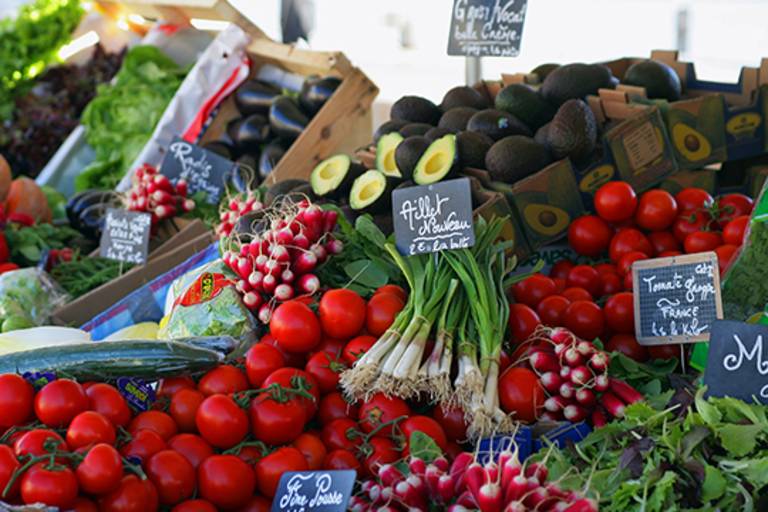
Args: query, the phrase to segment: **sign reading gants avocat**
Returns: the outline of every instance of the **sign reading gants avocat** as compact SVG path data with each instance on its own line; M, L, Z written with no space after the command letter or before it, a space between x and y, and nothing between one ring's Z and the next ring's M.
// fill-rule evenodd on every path
M489 56L514 57L519 55L521 40L527 5L527 0L454 0L449 34L448 55L455 55L477 57Z

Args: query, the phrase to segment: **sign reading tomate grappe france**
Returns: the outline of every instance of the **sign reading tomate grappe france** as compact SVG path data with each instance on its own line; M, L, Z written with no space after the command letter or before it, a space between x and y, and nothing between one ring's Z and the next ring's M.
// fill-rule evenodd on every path
M675 344L708 341L713 324L723 317L717 255L712 252L636 261L632 267L636 337L639 343L645 345Z
M273 512L344 512L349 501L356 477L356 470L331 470L324 471L284 472L280 479L278 488L273 500L271 510Z
M448 49L448 55L475 57L493 56L500 57L514 57L519 55L522 33L527 6L527 0L454 0L451 19Z
M470 183L468 178L461 178L428 185L408 187L394 190L392 194L392 211L396 245L399 252L406 256L472 247L475 243Z
M756 400L761 403L768 404L768 327L763 325L749 324L743 322L718 320L713 325L709 345L707 364L704 373L704 383L707 387L707 395L719 397L728 396L750 402Z

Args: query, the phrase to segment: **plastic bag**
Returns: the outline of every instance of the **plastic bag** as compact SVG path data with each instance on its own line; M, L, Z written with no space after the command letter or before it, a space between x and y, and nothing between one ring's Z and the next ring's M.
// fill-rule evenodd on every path
M4 273L0 276L0 331L5 332L48 324L50 315L55 308L67 303L71 299L48 274L37 268L32 267Z

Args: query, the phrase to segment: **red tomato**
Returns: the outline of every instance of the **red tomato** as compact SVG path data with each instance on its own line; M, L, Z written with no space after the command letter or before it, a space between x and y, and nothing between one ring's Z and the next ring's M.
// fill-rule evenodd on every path
M263 458L264 454L261 449L257 446L251 445L246 445L240 447L237 451L236 455L243 461L251 467L254 468L257 462Z
M552 279L541 274L537 273L525 279L514 284L512 288L513 295L516 302L528 305L532 308L536 308L539 303L545 298L556 293L556 285Z
M399 297L403 302L407 302L408 296L407 292L401 287L397 285L392 284L388 284L378 288L374 294L375 295L383 293L390 293L395 295Z
M712 251L722 244L722 238L719 233L711 231L699 231L701 232L692 233L686 237L684 244L685 252L689 254L703 252Z
M278 350L283 357L285 362L284 366L296 368L303 368L307 359L305 359L306 354L285 351L283 347L278 344L276 339L269 332L261 338L259 343L271 346Z
M599 263L592 266L598 273L601 276L608 274L616 274L618 273L617 269L615 265L611 263Z
M316 413L321 395L319 385L313 376L302 370L290 368L282 368L275 371L264 381L263 386L266 387L274 383L286 388L297 388L301 386L312 395L313 399L302 397L296 398L303 406L306 412L306 421L311 420Z
M587 301L575 301L570 304L566 310L565 317L565 326L577 336L587 341L591 341L600 336L604 328L604 318L603 313L599 306L593 302Z
M699 211L710 208L714 202L713 197L706 191L700 188L692 188L686 188L675 195L675 199L678 205L678 208L681 214L689 213Z
M46 444L48 444L62 451L66 451L67 447L63 439L59 434L52 430L44 429L34 429L26 432L16 439L13 446L14 452L17 457L27 455L42 456L50 453L46 448ZM46 443L50 438L53 441Z
M269 394L262 394L250 404L249 410L252 434L258 440L274 446L290 443L300 436L308 419L306 410L298 398L290 398L286 401L281 403L276 400Z
M555 291L556 289L555 293L559 294L560 293L566 289L566 281L565 279L557 278L552 278L556 286Z
M76 416L69 425L66 435L66 440L69 448L73 450L99 443L114 444L116 439L116 432L114 426L102 415L94 411L85 411Z
M319 405L318 415L321 425L325 425L336 419L345 418L357 419L358 415L358 407L348 403L340 392L332 392L323 396Z
M349 289L334 289L326 292L319 301L318 313L323 332L332 337L344 340L348 340L360 333L365 324L366 318L366 304L360 295Z
M537 375L530 369L519 367L513 367L505 371L501 376L499 382L499 397L502 409L506 412L514 415L514 419L529 423L536 421L546 398L544 390Z
M321 337L320 322L314 312L305 304L294 299L283 303L274 310L270 322L270 332L274 337L279 347L288 352L306 353L319 344Z
M567 288L560 294L571 302L579 300L584 300L589 301L594 300L592 296L588 291L583 288L579 287L570 287L572 288Z
M633 333L635 329L634 320L634 313L633 294L630 292L621 292L609 298L604 305L604 309L605 321L607 325L613 332L621 334L629 334Z
M31 384L30 384L20 376L15 374L4 374L0 376L0 410L2 413L0 416L0 431L13 426L19 426L25 423L32 415L34 396L34 390Z
M183 433L175 436L168 441L168 448L184 456L195 469L206 459L214 454L213 447L201 437L195 434Z
M21 496L25 504L41 503L67 510L73 506L78 494L78 486L76 477L71 469L64 467L57 467L53 469L46 469L45 463L38 463L25 472L21 480Z
M735 245L727 244L719 246L715 249L718 259L718 265L721 276L726 272L739 248Z
M0 444L0 498L9 501L17 496L20 484L18 478L7 495L2 493L3 491L10 481L16 471L21 465L13 451L9 446Z
M87 498L82 497L78 497L75 501L73 508L73 512L98 512L98 508L94 502Z
M172 396L168 410L169 414L173 419L181 432L197 432L196 421L196 413L200 405L205 399L205 395L199 391L188 389L182 389Z
M635 220L638 226L649 231L662 231L668 228L674 221L678 212L678 207L674 197L668 192L661 189L652 189L642 194L639 203L635 216Z
M101 383L97 383L86 389L86 394L89 399L89 409L98 412L108 419L115 426L125 427L129 424L131 417L131 411L126 401L117 389L109 384Z
M179 390L182 389L196 389L196 383L191 377L185 376L175 377L166 378L161 381L160 386L157 393L158 397L167 397L169 398Z
M655 253L659 254L666 251L675 251L680 249L680 244L672 232L668 231L657 231L648 234L648 238L652 245Z
M76 415L88 409L89 402L84 390L77 382L67 379L59 379L45 385L36 395L34 401L34 407L35 413L40 421L47 426L58 428L66 427Z
M368 475L377 475L379 467L385 464L389 464L397 462L400 458L400 452L397 448L394 442L389 439L384 437L375 436L368 441L368 453L363 462L364 469Z
M599 216L610 222L622 222L633 217L638 201L634 190L628 183L620 181L612 181L601 186L597 191L594 198L594 206Z
M600 280L598 272L592 267L588 265L576 265L570 272L567 281L567 287L579 287L588 291L592 297L598 296L600 291Z
M328 450L344 449L353 450L360 444L361 440L359 433L358 426L355 421L348 419L337 419L328 424L323 427L321 434L322 441Z
M299 450L293 447L282 447L268 455L260 460L255 469L256 477L258 484L258 488L261 494L270 498L274 497L282 474L287 471L306 471L308 467L307 461Z
M99 497L98 502L100 512L153 512L158 510L158 499L157 492L152 483L148 480L142 481L135 475L131 474L123 477L117 489L110 493Z
M733 193L718 197L717 204L720 214L718 221L724 223L743 215L748 215L752 212L753 206L753 201L750 197L743 194Z
M617 264L618 274L623 277L625 275L631 272L633 262L644 260L649 258L645 253L636 251L632 251L624 254L619 260Z
M544 325L554 327L563 325L564 315L565 311L570 303L568 299L560 295L553 295L542 300L537 309L537 313Z
M319 345L318 344L310 355L310 357L315 354L321 352L325 352L331 355L336 357L340 357L347 342L337 339L324 336L321 341Z
M512 360L510 356L506 351L502 349L500 353L499 362L500 373L504 371L507 368L512 365Z
M121 454L125 457L135 457L142 461L146 461L152 455L166 448L166 444L162 437L156 432L152 430L141 430L133 434L130 442L129 442L120 449Z
M351 469L357 471L361 470L361 465L353 453L347 450L342 449L338 449L329 452L325 457L323 463L323 468L327 470L346 470Z
M735 218L727 223L723 229L723 239L726 244L730 244L738 246L741 246L743 242L745 233L749 222L749 215L742 215Z
M645 362L648 358L648 352L644 346L640 345L632 334L617 334L610 338L605 347L608 352L619 352L632 359L639 362Z
M650 256L654 256L653 248L649 240L643 233L636 229L632 228L625 228L618 231L611 241L609 252L611 260L616 264L625 253L636 251L644 253Z
M208 501L196 499L197 500L188 500L178 504L170 512L217 512L216 507Z
M377 340L374 336L362 335L363 336L358 336L347 343L343 351L343 358L347 365L351 366L366 352L375 344Z
M336 357L324 352L319 352L309 359L305 368L306 372L314 377L319 386L321 394L329 393L335 390L339 382L339 374L348 367L343 361Z
M307 462L309 470L315 471L321 469L327 450L321 439L316 435L309 433L303 433L293 441L292 445L300 451L305 458Z
M214 395L207 398L200 404L196 414L196 427L202 438L216 448L227 449L234 446L244 439L249 430L248 416L244 410L237 405L233 399L225 395Z
M673 251L665 251L661 253L660 253L656 256L660 258L666 257L670 257L677 256L684 254L680 251L675 250Z
M429 436L443 451L447 446L448 440L444 430L439 423L430 417L421 415L415 415L408 418L401 424L401 428L406 440L406 447L403 453L407 454L409 450L408 444L414 432L421 432Z
M601 276L601 281L600 296L603 297L612 295L619 292L623 290L623 282L621 277L617 274L605 274Z
M683 345L677 344L665 344L663 345L658 345L648 346L647 349L651 359L665 359L680 358Z
M402 416L409 416L411 413L411 409L404 400L394 396L388 397L382 393L376 393L368 400L362 403L359 409L358 418L360 422L360 427L364 432L369 433L375 428L383 423L390 422ZM386 434L393 435L395 431L391 426L382 430L382 434Z
M368 302L366 306L366 314L365 327L368 333L374 336L381 336L391 326L398 314L404 308L405 303L400 296L390 293L376 293Z
M146 474L157 490L161 505L173 505L191 497L194 492L196 484L195 468L184 456L172 450L164 450L153 455L146 464Z
M523 304L514 303L510 305L509 326L513 342L521 342L527 339L536 329L541 324L541 320L535 311L528 306Z
M597 257L606 252L609 246L613 234L613 230L604 220L597 216L591 215L586 215L573 220L570 225L568 231L568 238L569 244L574 250L578 254L591 257Z
M682 244L689 234L701 231L707 228L710 223L711 219L708 213L704 212L695 213L680 215L673 224L672 231L679 243Z
M248 503L254 493L256 486L256 479L253 470L237 456L231 455L214 455L205 460L197 469L198 491L200 496L213 504L218 509L232 509L243 506Z
M571 260L563 259L556 262L550 269L549 276L554 279L567 279L568 274L575 264Z
M448 440L458 442L463 442L467 440L466 432L467 426L463 410L457 407L446 410L442 405L438 404L432 412L434 419L442 426Z
M245 366L248 380L251 386L255 388L260 388L264 380L274 371L285 366L285 360L279 350L272 346L264 343L257 343L250 348L246 354Z
M157 433L166 441L178 433L178 427L169 414L159 411L150 410L140 413L133 419L129 425L129 432L133 435L140 430L152 430Z
M243 372L239 369L230 365L221 365L211 370L202 377L198 384L198 390L203 393L206 397L216 394L231 394L248 389L249 385L248 380Z
M271 501L261 496L255 495L257 496L253 496L246 506L240 509L239 512L270 512L271 508Z

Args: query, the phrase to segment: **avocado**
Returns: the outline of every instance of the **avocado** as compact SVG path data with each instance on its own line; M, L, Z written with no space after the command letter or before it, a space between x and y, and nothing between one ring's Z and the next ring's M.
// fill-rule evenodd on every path
M380 125L374 133L373 142L377 143L382 136L392 132L397 132L405 126L411 123L407 121L401 120L390 120Z
M405 139L398 145L395 154L395 160L398 168L403 179L407 180L411 179L414 170L419 160L430 145L432 141L424 136L414 136Z
M434 126L437 124L442 113L439 107L429 100L425 98L417 96L404 96L398 100L392 105L390 113L390 118L404 120L414 123L425 123Z
M318 112L331 96L341 83L341 79L337 77L325 77L311 76L305 79L299 94L299 103L304 112L312 116Z
M451 134L443 137L431 143L419 159L413 171L413 181L420 185L426 185L438 182L444 179L457 169L458 155L455 135Z
M584 101L577 99L572 99L567 101L558 109L557 113L549 125L546 136L547 146L556 160L567 157L576 162L582 161L591 155L596 146L597 138L597 122L591 109Z
M545 63L547 64L542 64L538 66L531 71L531 74L536 74L538 77L540 83L544 81L549 74L560 66L559 64L551 63Z
M395 159L395 152L398 145L404 140L403 136L396 132L393 132L381 137L377 143L376 154L376 168L387 176L397 177L401 177L401 172L398 168Z
M485 158L488 151L493 144L493 140L481 133L477 132L461 131L456 137L457 149L462 167L467 167L481 169L485 169Z
M258 176L264 181L271 173L285 154L286 149L279 140L275 140L263 147L258 163Z
M360 164L351 160L350 156L343 154L339 154L330 157L320 162L312 171L310 175L310 183L313 193L319 197L341 197L347 195L351 188L352 184L356 178L363 174L365 168Z
M545 236L554 236L567 229L570 222L570 217L566 211L558 207L548 204L535 204L527 204L523 212L523 216L531 228Z
M409 123L399 130L399 132L403 137L407 137L419 135L424 135L433 128L433 126L425 123Z
M286 96L281 96L274 100L269 110L269 123L273 132L280 138L291 141L297 138L309 123L309 119L301 111L295 102Z
M433 127L423 135L431 141L437 140L437 139L450 134L454 133L454 132L445 128L441 127Z
M282 94L281 89L272 84L254 79L246 82L239 87L234 95L235 104L241 115L246 116L253 114L258 114L267 115L272 102L274 99Z
M255 152L257 155L261 145L266 143L270 139L271 133L270 124L266 117L260 114L253 114L246 117L235 119L229 122L226 127L227 133L233 142L237 151L242 154L244 152Z
M528 126L533 132L551 120L557 110L544 100L534 89L527 85L523 84L511 84L500 91L495 98L495 107L500 110L507 112L513 115Z
M467 86L458 86L449 90L444 96L440 106L444 112L458 107L469 107L478 110L488 108L489 106L485 98L477 91L471 87Z
M236 152L234 148L231 143L220 140L215 141L210 141L202 145L201 147L206 150L212 152L230 160L234 158Z
M606 66L598 64L573 63L561 66L555 69L547 76L542 85L540 92L545 100L555 106L559 106L569 99L581 99L591 94L596 94L599 88L615 88L616 80Z
M471 117L478 112L478 109L470 107L454 107L443 114L438 123L438 127L447 129L454 133L457 133L466 129L468 123Z
M488 152L485 160L486 168L493 180L512 184L540 170L551 162L550 154L545 147L539 144L529 137L518 135L514 135L500 140L493 145Z
M529 128L516 117L506 112L494 109L487 109L479 111L470 118L467 127L467 131L479 132L485 134L495 141L514 135L522 135L531 136L532 134Z
M353 210L371 213L382 213L387 211L391 204L391 195L392 185L384 174L377 170L368 170L356 179L353 183L349 197L349 205Z
M680 79L674 69L663 62L647 59L632 64L627 70L623 79L623 84L645 87L647 96L652 99L658 98L665 99L669 101L676 101L680 99L682 89Z
M680 121L672 126L671 134L673 143L676 149L690 162L697 162L709 158L711 154L711 146L706 137L697 130Z
M549 131L551 124L551 122L544 125L537 130L533 139L538 143L548 148L549 150L548 143L548 137Z

